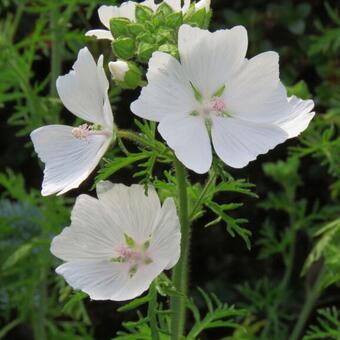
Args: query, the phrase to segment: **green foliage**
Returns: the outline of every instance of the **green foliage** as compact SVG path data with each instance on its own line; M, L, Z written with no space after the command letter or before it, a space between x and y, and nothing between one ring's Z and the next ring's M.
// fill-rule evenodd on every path
M189 217L194 226L194 239L206 227L200 242L205 246L221 242L209 227L227 229L218 260L211 254L192 253L192 271L205 288L219 287L227 304L201 289L186 302L190 312L186 339L217 338L235 340L291 340L291 333L305 310L312 325L303 322L298 334L305 339L339 339L339 310L331 306L335 304L339 285L340 194L340 70L339 66L340 38L339 10L330 2L288 2L244 1L225 4L220 1L217 5L215 28L243 24L248 28L250 43L248 57L272 48L280 53L281 78L288 87L288 95L314 99L316 115L308 129L295 141L268 157L262 167L249 167L244 172L228 170L216 159L210 172L200 183L192 172L188 174ZM133 61L138 69L138 77L144 78L148 60L154 51L159 50L178 57L177 30L183 22L207 28L211 15L203 10L195 12L193 4L185 17L164 4L154 13L142 6L137 7L137 24L122 18L111 20L111 30L116 39L113 46L84 37L84 31L101 26L95 9L102 4L113 5L112 1L95 2L91 0L31 1L3 0L0 5L0 108L4 123L5 144L9 151L2 157L14 163L15 171L0 171L0 184L2 191L0 198L0 338L12 337L16 329L30 329L35 339L95 339L101 330L97 320L92 324L89 315L96 315L98 305L89 302L86 294L73 291L53 270L59 264L49 251L51 239L68 224L72 199L57 197L42 198L38 189L33 189L38 173L27 161L33 148L27 148L19 155L12 151L17 144L28 144L28 134L39 126L73 121L69 114L65 115L56 92L55 78L67 70L81 47L87 42L95 55L104 54L106 63L116 55ZM137 120L128 122L127 99L133 95L127 91L120 97L122 84L110 88L111 104L119 103L115 119L129 130L118 130L116 143L99 166L94 182L107 179L125 180L127 175L146 186L154 185L163 201L167 197L177 198L178 185L172 166L175 154L159 138L155 123ZM120 328L114 339L150 339L152 332L150 317L143 312L152 299L150 292L114 310L108 309L112 319L125 318L122 327L111 321L104 325L111 337ZM173 296L182 296L163 273L155 282L158 298L155 311L160 339L170 339L171 319L168 300ZM314 286L318 276L322 284L314 302L309 302ZM248 249L235 249L233 237L241 237ZM323 308L314 314L313 309L318 297L324 295ZM126 321L132 312L137 314L136 321ZM251 230L245 225L250 220Z
M340 338L340 311L334 307L330 307L332 308L327 308L318 310L318 315L317 319L318 321L317 325L310 326L306 334L303 338L303 340L321 340L319 339L335 340Z

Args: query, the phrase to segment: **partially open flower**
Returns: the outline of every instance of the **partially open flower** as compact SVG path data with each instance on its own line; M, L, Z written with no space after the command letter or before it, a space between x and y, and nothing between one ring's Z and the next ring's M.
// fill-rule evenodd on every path
M31 138L39 158L45 163L44 178L42 186L42 195L48 195L56 193L61 194L79 186L89 175L94 169L108 148L112 140L114 127L113 116L107 92L109 85L103 67L103 56L100 57L97 65L87 47L79 51L77 60L73 66L73 70L68 74L57 79L57 89L60 97L67 109L80 118L93 124L83 124L78 127L74 127L62 125L50 125L38 128L31 133Z
M159 52L155 52L149 62L149 68L147 73L148 85L142 89L141 95L131 106L132 112L143 118L159 122L158 129L160 133L174 151L179 160L190 169L202 174L209 170L212 162L212 154L211 141L218 156L227 164L236 168L242 168L259 155L265 153L287 139L296 136L306 128L314 115L312 111L314 104L312 100L302 100L295 97L287 98L287 93L279 78L279 55L274 52L266 52L249 59L245 59L247 48L247 33L244 27L238 26L228 30L221 30L214 33L182 24L179 31L179 46L180 62L169 54Z
M78 197L71 215L71 225L63 230L61 234L54 238L51 247L51 252L56 256L66 262L56 269L57 273L63 276L72 287L84 291L94 300L114 300L118 301L132 299L143 293L151 283L163 270L172 268L178 261L180 253L180 227L175 205L173 199L168 198L162 206L154 189L149 187L147 197L143 185L134 185L130 187L120 184L113 184L109 182L102 182L97 185L98 200L84 194Z

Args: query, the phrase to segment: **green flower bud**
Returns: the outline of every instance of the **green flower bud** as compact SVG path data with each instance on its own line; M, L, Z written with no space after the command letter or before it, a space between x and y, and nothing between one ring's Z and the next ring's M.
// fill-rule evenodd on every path
M129 23L131 24L127 25L127 29L130 34L134 36L137 36L145 31L145 29L143 25L142 24L134 23Z
M120 59L121 59L127 60L134 56L135 50L135 46L134 41L132 38L126 37L120 37L112 42L112 46L114 54Z
M196 4L197 5L192 4L187 12L184 17L184 22L189 24L193 26L197 26L201 28L207 28L209 24L211 17L211 10L209 9L210 5L210 1L200 1L200 2Z
M180 57L179 56L179 54L177 46L173 44L171 44L167 43L169 44L164 44L160 46L158 50L162 52L164 52L170 54L176 58Z
M143 23L151 20L154 14L154 12L149 7L138 4L137 3L135 11L136 21L139 23Z
M181 12L176 12L178 13L173 13L167 16L165 22L168 27L172 28L177 29L182 25L183 21L183 16Z
M158 45L160 45L165 43L174 42L175 44L176 40L174 39L174 35L172 31L168 29L164 28L161 28L157 31L156 36L156 41Z
M128 26L130 23L129 19L125 18L120 17L116 18L112 18L110 21L110 29L112 34L114 38L118 38L122 36L125 36L129 35Z
M142 72L137 65L131 62L127 62L122 60L118 60L108 64L110 72L111 72L112 78L116 82L119 87L126 89L134 89L138 87L143 85L142 77L143 73Z
M161 16L166 17L171 14L175 12L174 11L167 3L163 2L158 7L156 13L156 15L163 15Z
M146 63L148 62L152 55L155 50L157 50L157 46L156 45L144 42L141 42L138 46L137 52L138 58L141 62Z

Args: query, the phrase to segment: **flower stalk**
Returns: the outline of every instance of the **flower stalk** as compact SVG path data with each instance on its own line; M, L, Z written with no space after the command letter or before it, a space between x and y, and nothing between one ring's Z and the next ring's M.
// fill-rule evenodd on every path
M181 226L181 255L179 260L173 271L172 281L176 289L181 295L172 297L171 300L172 321L171 328L171 339L176 340L181 338L184 332L186 315L186 302L188 286L188 263L190 239L190 223L188 213L188 197L187 193L186 170L182 163L176 158L174 162L176 173L178 192L178 200L179 218Z

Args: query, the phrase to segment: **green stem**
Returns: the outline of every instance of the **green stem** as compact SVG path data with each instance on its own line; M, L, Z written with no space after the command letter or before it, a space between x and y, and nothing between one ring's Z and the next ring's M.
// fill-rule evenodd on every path
M62 59L63 47L62 28L59 23L60 15L58 6L56 6L51 10L50 17L51 41L52 45L51 62L51 70L50 91L50 95L54 97L58 96L57 95L56 82L57 77L60 75L61 71Z
M297 340L300 338L303 331L311 313L313 310L315 305L323 290L322 281L325 270L323 266L320 270L317 278L312 288L307 295L302 309L298 319L288 340Z
M194 218L196 213L202 202L202 201L204 198L211 185L214 183L216 176L215 174L212 174L206 183L195 203L194 207L191 209L189 217L189 221L190 221Z
M151 330L151 336L152 340L157 340L161 339L159 337L157 325L157 319L156 315L157 305L157 292L156 287L154 282L153 282L150 287L149 292L150 299L148 307L148 316L150 324Z
M132 131L124 130L118 130L116 133L118 138L121 138L129 140L136 143L141 144L145 146L149 146L151 145L146 144L145 140L136 133Z
M178 340L182 338L185 327L186 309L186 299L188 287L188 261L190 237L190 224L188 216L188 198L187 191L186 172L185 168L179 160L175 159L174 163L175 167L178 190L178 196L179 216L181 227L181 255L179 260L173 271L172 281L175 287L181 294L180 296L172 296L171 301L172 320L171 327L171 340Z

